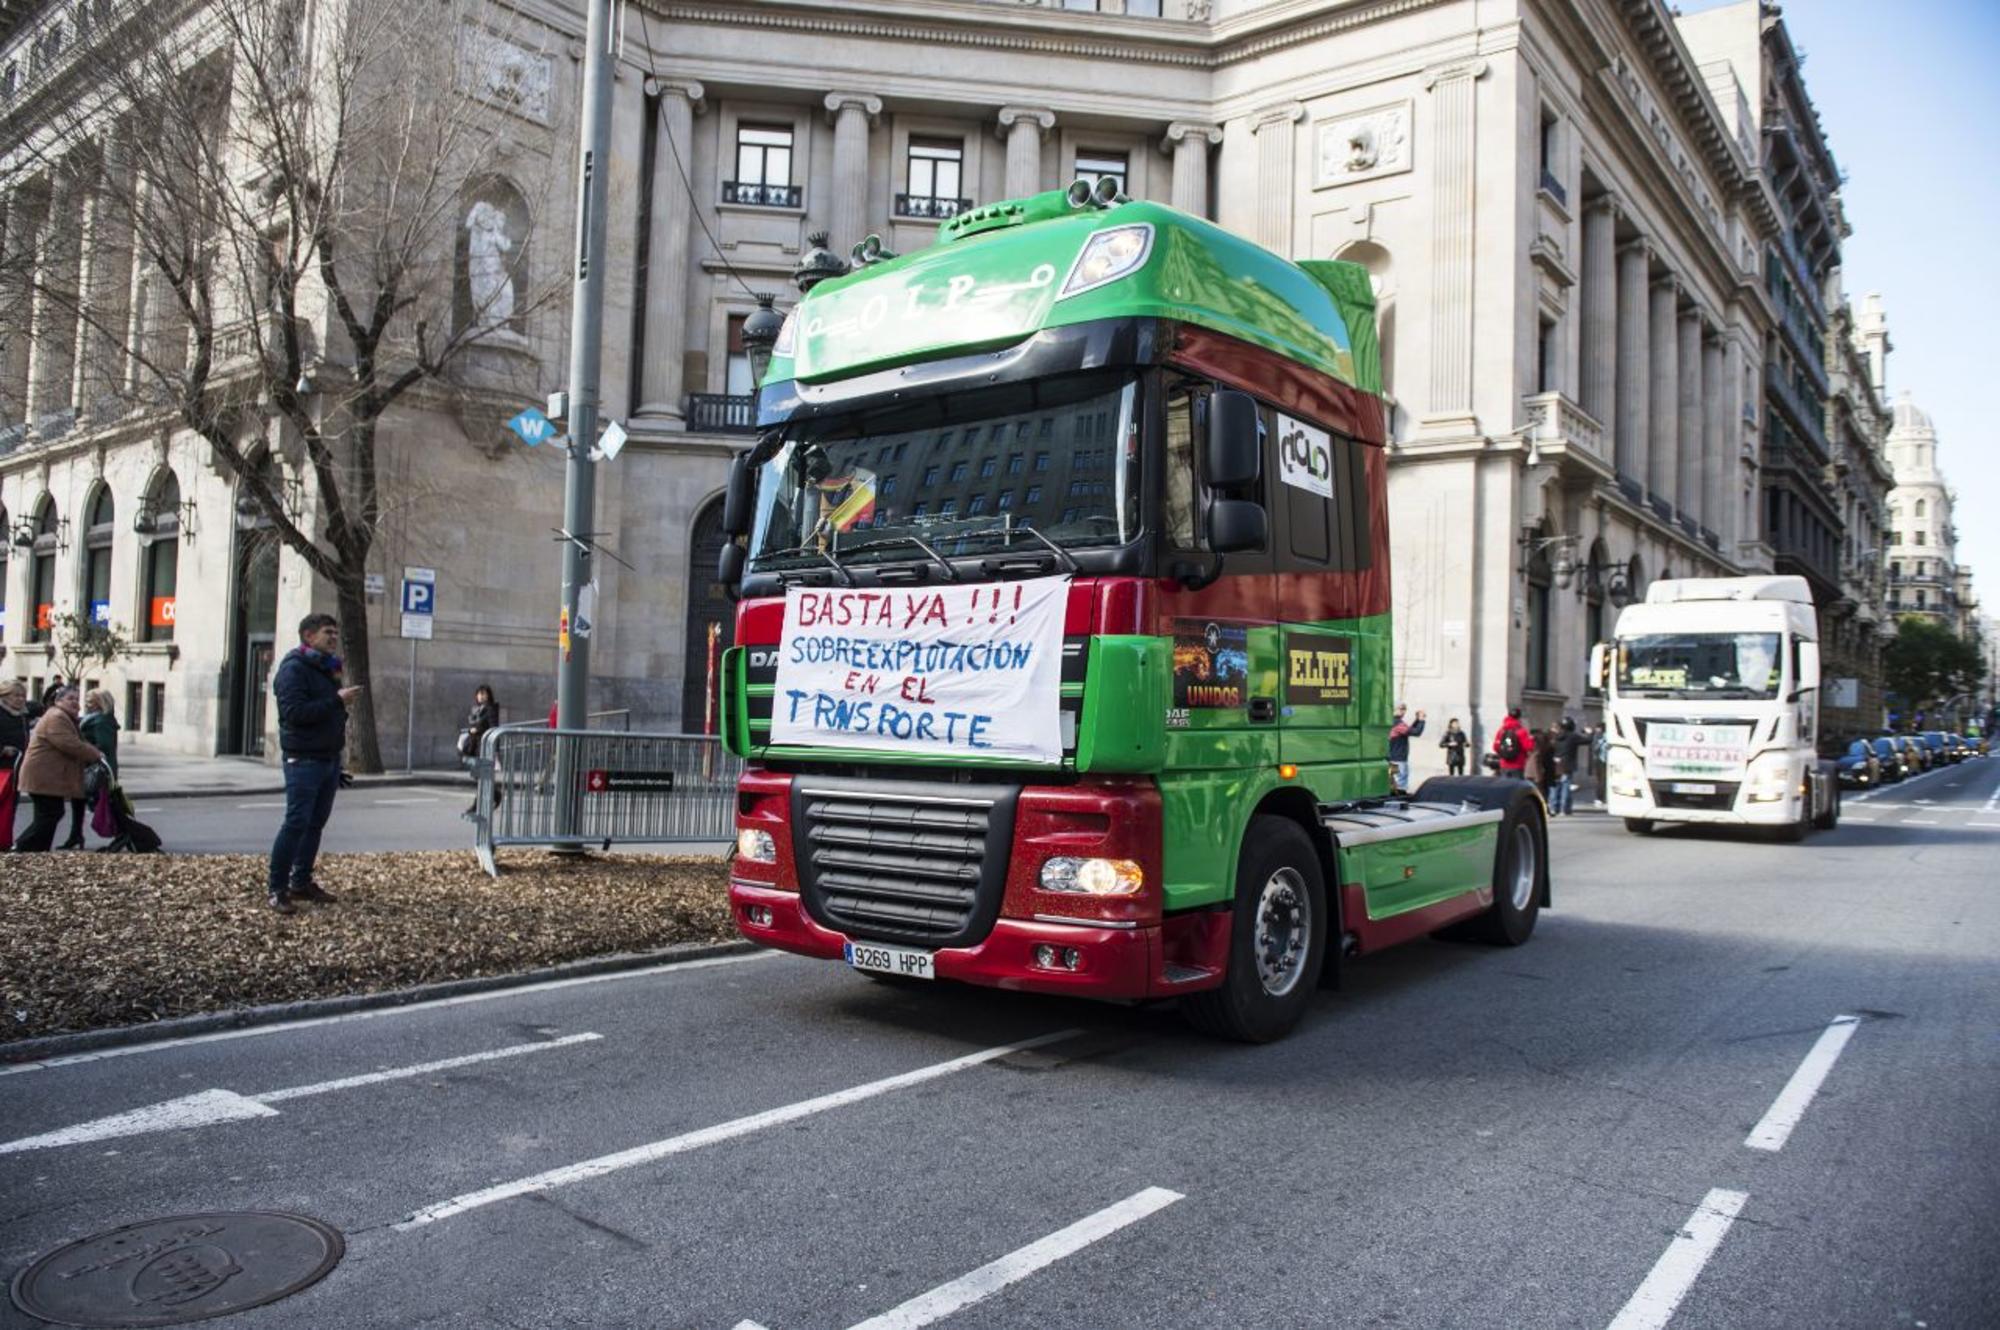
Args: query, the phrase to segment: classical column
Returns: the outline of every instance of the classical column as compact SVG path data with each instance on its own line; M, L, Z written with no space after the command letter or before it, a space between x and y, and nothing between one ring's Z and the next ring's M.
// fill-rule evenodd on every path
M1195 122L1173 122L1168 127L1161 145L1162 151L1171 153L1173 161L1170 203L1176 208L1199 217L1208 217L1209 150L1222 141L1224 131L1217 125Z
M997 132L1006 144L1005 192L1008 198L1019 198L1042 191L1042 142L1055 122L1055 113L1046 109L1020 106L1003 106L997 115Z
M1754 538L1754 512L1746 513L1743 505L1745 436L1743 388L1745 361L1743 343L1732 334L1724 344L1721 400L1724 417L1721 453L1715 464L1723 486L1723 502L1718 529L1725 555L1733 559L1738 558L1738 546L1744 540Z
M1703 525L1717 534L1725 555L1733 559L1733 552L1724 529L1724 515L1735 462L1732 451L1725 446L1725 404L1726 392L1722 330L1710 329L1702 348L1702 388L1703 418L1700 481L1703 494L1700 519Z
M1634 241L1617 252L1617 324L1615 378L1615 465L1619 478L1643 488L1646 483L1649 451L1650 353L1648 288L1651 251L1644 241Z
M1582 227L1581 318L1579 333L1582 365L1580 405L1609 432L1615 428L1617 364L1617 261L1615 239L1616 207L1608 195L1599 197L1585 208Z
M1680 312L1678 327L1678 472L1675 482L1674 502L1679 512L1697 522L1705 519L1702 489L1704 415L1702 397L1702 315L1698 308L1691 306Z
M642 76L633 66L617 61L612 74L610 139L605 182L605 242L603 254L604 281L599 403L603 421L625 421L631 414L636 394L633 336L635 302L639 296L640 222L643 196L649 182L641 177L647 105Z
M1680 291L1678 280L1668 274L1651 284L1650 329L1651 354L1649 460L1646 478L1649 499L1671 504L1678 481L1679 426L1678 393L1679 380L1677 322Z
M18 425L28 419L27 394L30 343L24 329L32 303L33 265L25 260L35 252L41 206L29 189L16 188L7 200L4 239L4 267L0 267L0 276L5 278L5 318L11 329L0 349L0 408L8 413L0 425Z
M1295 210L1294 173L1296 157L1296 124L1306 114L1303 104L1288 100L1259 110L1251 115L1250 128L1256 145L1257 183L1256 241L1282 256L1291 257L1293 216Z
M36 289L31 303L27 381L27 417L31 426L43 416L70 405L76 324L74 309L77 276L78 238L72 219L81 192L77 180L70 173L70 163L63 164L52 182L47 223L40 228L34 253Z
M689 242L692 206L680 172L692 157L692 123L704 107L704 88L699 82L648 80L646 94L656 99L656 142L650 186L647 261L641 292L643 303L643 361L640 367L640 419L678 427L683 418L682 403L688 296Z
M1429 415L1450 430L1455 423L1473 429L1472 370L1476 170L1475 84L1487 69L1486 61L1474 58L1426 70L1425 86L1432 96L1432 217Z
M81 413L88 414L97 403L120 386L120 339L125 332L126 302L129 292L131 253L130 219L124 216L111 195L101 187L92 190L84 217L84 246L79 285L82 304L79 312L73 397ZM131 170L122 134L109 142L101 169L107 175Z
M878 97L856 92L829 92L824 99L825 113L833 128L832 200L827 215L832 235L831 247L841 253L867 237L869 134L884 105Z

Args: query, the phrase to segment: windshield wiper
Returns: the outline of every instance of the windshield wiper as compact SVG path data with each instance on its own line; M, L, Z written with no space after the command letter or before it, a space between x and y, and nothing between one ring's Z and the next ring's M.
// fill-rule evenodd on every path
M958 571L945 557L920 535L908 534L885 536L847 547L850 555L872 549L884 548L902 544L913 544L941 568L947 581L960 581Z
M1069 552L1028 523L1022 522L993 527L978 531L958 533L956 538L962 540L983 538L995 535L1009 535L1021 533L1031 536L1055 555L1059 566L1072 575L1079 570L1079 565Z
M841 585L851 587L855 585L850 573L833 555L820 546L808 544L777 550L760 552L756 558L760 560L805 555L816 555L833 570ZM781 576L784 570L773 570Z

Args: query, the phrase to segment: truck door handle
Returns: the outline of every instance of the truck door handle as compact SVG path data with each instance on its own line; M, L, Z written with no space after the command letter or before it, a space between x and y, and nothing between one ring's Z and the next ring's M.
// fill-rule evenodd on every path
M1252 697L1249 702L1248 711L1249 719L1253 722L1269 722L1276 719L1277 709L1275 699L1267 697Z

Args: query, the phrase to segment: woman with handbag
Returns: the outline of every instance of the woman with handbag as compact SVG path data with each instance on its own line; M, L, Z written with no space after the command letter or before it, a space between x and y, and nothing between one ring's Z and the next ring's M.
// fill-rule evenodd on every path
M33 820L14 848L14 852L45 852L50 849L67 804L81 805L84 797L84 771L104 758L100 750L83 739L77 725L79 706L76 689L67 687L55 695L52 704L35 726L19 771L20 788L30 796L34 810Z

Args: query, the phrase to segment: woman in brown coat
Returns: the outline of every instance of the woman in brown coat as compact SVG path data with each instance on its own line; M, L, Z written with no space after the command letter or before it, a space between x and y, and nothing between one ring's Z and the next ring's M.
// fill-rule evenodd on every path
M79 701L75 688L64 688L35 725L20 772L20 788L32 798L34 818L15 846L15 853L49 851L67 801L84 799L84 770L102 759L101 751L82 738L78 726Z

